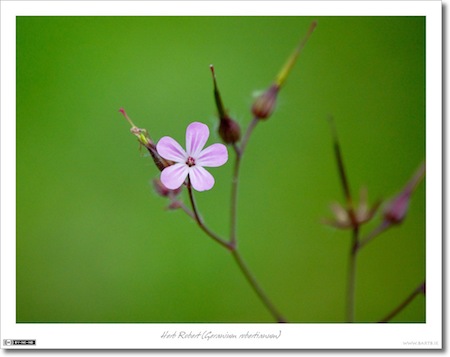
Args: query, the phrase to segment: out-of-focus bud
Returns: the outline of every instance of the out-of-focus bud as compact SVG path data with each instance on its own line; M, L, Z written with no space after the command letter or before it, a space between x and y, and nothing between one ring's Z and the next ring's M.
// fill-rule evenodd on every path
M278 84L274 84L263 93L257 97L253 104L252 109L252 113L256 118L261 119L266 119L270 117L275 108L277 96L280 88Z
M338 203L334 203L330 206L335 218L324 220L324 223L340 229L351 229L355 228L355 225L359 226L368 222L373 218L380 204L379 200L369 207L368 202L368 198L367 189L362 188L360 192L360 200L359 205L353 213L354 214L354 218L351 217L349 210L345 208Z
M423 162L411 179L406 185L402 191L395 197L392 200L387 206L384 211L384 220L391 224L399 224L405 219L408 209L411 196L416 187L420 183L423 178L425 174L425 164Z
M317 21L311 22L311 24L305 37L301 40L276 77L274 83L262 94L254 101L252 108L252 112L255 117L259 119L266 119L270 117L275 108L278 93L288 76L301 52L317 25Z
M142 129L137 127L132 121L127 114L125 110L123 108L119 109L119 110L128 122L130 123L131 127L130 132L137 137L140 144L146 147L152 157L153 161L160 171L169 166L173 164L173 162L164 159L157 153L156 146L150 137L146 129Z
M164 186L160 179L157 178L153 180L153 185L155 190L157 194L163 197L168 197L172 198L175 197L181 192L182 186L181 187L174 190L168 189L168 188Z
M220 122L218 131L220 136L225 143L229 144L233 144L239 141L241 134L239 124L234 120L228 116L227 112L224 107L220 94L217 83L214 69L213 65L209 65L212 73L214 88L214 96Z
M179 201L174 201L170 203L167 207L167 209L172 210L174 210L182 208L182 203Z

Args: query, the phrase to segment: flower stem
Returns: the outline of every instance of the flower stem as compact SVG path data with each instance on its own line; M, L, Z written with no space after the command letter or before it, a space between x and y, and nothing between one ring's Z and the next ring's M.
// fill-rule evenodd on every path
M226 241L214 233L205 225L198 212L189 178L186 185L188 190L193 212L182 206L183 210L196 221L199 226L205 233L222 246L231 252L240 270L257 295L277 322L282 323L287 322L273 304L248 268L237 248L237 197L239 177L239 172L242 156L248 141L252 132L259 120L255 117L250 124L241 143L240 149L237 145L233 145L236 155L236 159L233 173L231 201L231 217L230 242Z
M241 159L243 155L250 136L259 120L256 116L250 123L239 147L234 143L233 147L236 153L236 157L234 167L232 181L231 195L230 216L230 242L232 246L236 246L237 242L237 199L239 179L239 173L240 169Z
M235 151L237 152L239 157L241 157L242 156L244 152L249 139L254 129L259 121L260 120L256 117L254 117L252 121L251 121L243 138L241 142L239 150Z
M237 243L237 197L239 178L239 173L241 158L240 154L237 153L236 157L235 162L232 180L231 196L230 229L230 243L235 247Z
M340 180L343 191L347 204L347 211L353 228L352 233L352 238L350 250L348 267L347 298L347 304L346 313L348 322L354 322L355 312L355 292L356 280L357 256L359 244L359 224L353 206L353 202L350 187L343 160L342 153L336 129L334 124L333 117L329 116L329 122L332 134L333 142L333 147Z
M193 219L196 220L196 218L193 212L187 207L186 206L183 202L179 201L178 203L179 203L181 209Z
M386 221L381 221L383 222L379 225L371 232L363 238L360 239L358 243L357 249L358 251L375 238L390 227L391 225Z
M423 281L412 293L393 310L382 319L378 322L383 323L390 321L393 318L407 306L413 301L415 297L421 293L425 295L425 281Z
M215 241L224 247L228 250L232 250L233 248L230 244L210 230L204 223L200 216L199 216L192 189L189 178L188 180L187 187L195 219L200 228L209 236Z
M277 322L282 323L287 321L284 318L279 312L263 290L251 272L241 256L237 248L237 199L239 179L239 175L242 157L245 151L246 146L253 131L259 121L259 119L255 117L250 123L242 140L240 146L234 145L236 156L234 167L232 180L231 199L230 231L230 243L233 247L232 254L241 271L259 298L270 312Z
M232 250L232 254L240 269L253 289L260 299L276 320L277 322L281 323L285 323L286 321L273 304L267 296L250 271L241 256L237 249Z
M347 299L347 322L354 322L355 314L355 298L356 276L356 266L358 249L358 243L359 227L355 226L353 230L351 248L349 256L348 271Z

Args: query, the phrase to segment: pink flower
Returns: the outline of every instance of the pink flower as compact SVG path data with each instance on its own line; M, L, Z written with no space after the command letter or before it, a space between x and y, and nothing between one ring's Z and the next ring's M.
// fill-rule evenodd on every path
M181 186L188 175L193 188L198 191L203 191L211 189L215 182L213 176L203 167L217 167L226 163L228 159L228 153L226 147L222 144L217 143L203 149L209 136L209 130L206 125L198 122L193 122L187 127L186 134L186 152L173 138L166 136L160 139L157 145L157 151L160 156L167 160L174 161L175 164L165 168L161 173L161 182L169 189L175 190Z

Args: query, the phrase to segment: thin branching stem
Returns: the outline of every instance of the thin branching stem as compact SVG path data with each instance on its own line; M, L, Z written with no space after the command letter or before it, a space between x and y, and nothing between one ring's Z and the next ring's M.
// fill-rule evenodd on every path
M213 232L205 225L198 212L197 206L194 197L192 188L189 179L188 180L187 187L191 204L195 219L200 228L209 236L215 241L228 250L232 250L232 249L231 245L222 238L217 235Z
M347 298L347 322L354 322L355 316L355 303L356 281L357 257L359 242L359 226L360 224L357 219L353 206L353 202L350 187L343 160L342 153L333 119L330 115L329 122L331 128L333 140L333 146L340 180L344 195L347 202L347 212L350 220L353 227L351 245L349 255L348 269Z
M239 174L241 162L242 157L249 139L254 129L259 121L259 119L255 117L251 122L248 127L244 136L241 142L240 147L235 144L232 144L236 154L235 162L233 171L231 193L230 218L230 242L234 247L237 243L237 212L238 194Z
M352 233L352 239L350 252L349 257L348 269L347 302L347 322L354 322L355 316L355 299L356 275L357 257L358 249L357 251L358 243L359 227L355 226Z
M259 119L255 117L250 123L243 138L239 147L235 144L233 145L236 155L232 178L231 199L230 231L230 243L233 248L232 252L233 256L241 271L255 292L270 312L277 322L287 322L276 308L261 287L254 276L250 271L248 267L245 263L237 248L237 211L239 175L242 157L245 151L246 146L253 131L259 121Z
M195 214L187 207L186 206L183 202L179 201L177 201L181 209L193 219L196 220Z
M390 321L393 318L412 302L417 296L421 293L425 295L425 281L423 281L420 285L416 287L412 293L394 309L382 319L378 322L383 323Z
M232 180L231 194L230 213L230 242L233 246L237 246L237 211L238 193L239 173L241 158L241 154L236 153L236 155L233 173Z
M250 123L244 136L241 142L239 150L236 151L240 157L242 156L244 152L249 139L253 131L257 124L257 123L261 120L256 117L254 117Z
M278 323L286 322L285 318L281 315L257 281L253 274L252 274L237 248L237 196L239 177L239 170L241 162L241 158L251 134L258 121L255 117L250 124L242 141L240 148L236 145L233 145L236 155L232 183L231 210L231 219L230 242L227 242L213 232L205 225L198 212L191 185L188 178L187 187L192 207L192 212L186 208L182 207L187 214L191 216L205 233L222 246L232 253L233 257L242 273L259 298Z
M392 227L390 223L386 221L381 221L383 222L379 225L372 231L364 237L359 240L357 248L358 252L361 249L378 236L390 227Z
M277 322L282 323L287 322L284 318L276 308L258 283L253 275L248 268L237 249L232 251L233 256L241 271L255 292L270 312Z

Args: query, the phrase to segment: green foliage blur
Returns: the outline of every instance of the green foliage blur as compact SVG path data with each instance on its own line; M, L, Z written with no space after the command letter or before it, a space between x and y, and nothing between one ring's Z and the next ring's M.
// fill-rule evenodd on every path
M331 217L330 202L344 202L333 152L327 116L334 116L353 195L357 198L361 187L368 187L370 201L390 199L400 191L425 157L425 19L421 17L17 17L17 142L16 322L273 322L272 318L247 283L229 253L205 235L183 211L168 211L166 200L154 193L151 181L160 175L149 156L141 149L118 110L123 106L138 127L146 128L155 141L168 134L183 144L187 124L199 120L211 128L209 144L220 141L209 65L213 63L224 103L244 131L251 119L250 109L255 92L267 88L314 18L319 24L281 91L275 115L256 127L243 159L239 192L238 242L243 256L270 298L290 322L344 322L350 233L322 225L322 218ZM425 277L425 190L423 182L414 193L406 221L367 244L357 260L356 315L357 322L376 322L406 298ZM226 238L229 232L229 204L233 155L231 149L229 164L210 170L217 182L212 190L195 194L201 213L210 228ZM419 295L393 322L425 322L425 297ZM380 215L363 229L363 235L379 224Z

